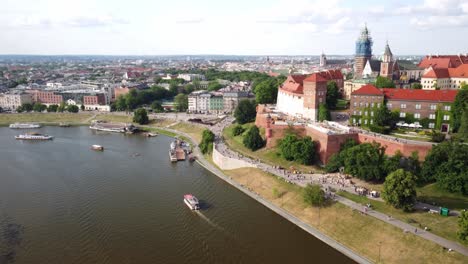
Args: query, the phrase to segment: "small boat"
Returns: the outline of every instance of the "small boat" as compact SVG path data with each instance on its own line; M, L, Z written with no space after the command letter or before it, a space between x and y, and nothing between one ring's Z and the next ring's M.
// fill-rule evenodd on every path
M104 149L104 147L100 145L92 145L91 148L92 150L103 151Z
M70 124L66 123L61 123L60 122L59 127L70 127Z
M149 133L145 133L145 136L148 137L155 137L159 134L155 133L147 132Z
M49 140L53 139L53 137L46 134L34 133L30 133L28 134L23 134L16 136L15 135L15 139L20 140Z
M14 123L9 125L9 128L16 129L29 129L40 128L41 126L42 125L31 123Z
M184 201L187 206L192 210L199 210L200 208L199 204L199 200L194 196L191 194L185 194L184 197Z
M196 159L196 157L194 155L190 154L189 156L189 160L190 162L194 162Z
M171 150L169 151L170 161L172 162L176 162L178 161L176 152L174 151L176 150Z

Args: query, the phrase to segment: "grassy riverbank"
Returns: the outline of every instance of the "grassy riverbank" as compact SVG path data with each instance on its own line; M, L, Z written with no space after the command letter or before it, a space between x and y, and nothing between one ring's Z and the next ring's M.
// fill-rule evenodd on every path
M446 251L436 244L409 233L405 234L399 229L369 216L365 216L345 206L338 203L319 209L305 205L302 199L302 188L285 182L260 170L252 168L244 168L224 172L236 181L260 195L274 204L286 210L298 218L360 254L374 261L379 263L379 243L381 243L380 250L380 263L465 263L468 259L459 253Z
M288 169L292 166L297 169L306 172L313 171L318 173L323 171L320 167L316 166L308 166L292 161L288 161L280 156L276 149L271 149L263 148L254 152L245 147L242 142L243 138L242 136L233 136L232 131L235 125L227 126L223 131L223 136L227 145L234 149L238 152L246 156L250 157L254 159L259 159L263 161L272 165L278 165ZM254 124L246 124L242 126L247 130L247 129Z
M19 122L32 122L50 125L58 125L59 123L78 124L85 124L94 115L91 113L26 113L10 114L2 113L0 116L0 125L8 125L12 123Z

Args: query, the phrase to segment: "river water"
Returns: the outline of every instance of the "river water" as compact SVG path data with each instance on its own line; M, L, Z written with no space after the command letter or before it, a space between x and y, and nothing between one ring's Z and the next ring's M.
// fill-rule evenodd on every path
M148 139L142 136L115 134L91 131L86 127L63 128L59 127L45 127L34 131L46 133L55 137L53 141L32 142L15 140L13 136L26 131L0 128L0 263L214 263L353 263L350 259L315 238L242 193L195 163L183 162L173 164L169 162L168 151L171 138L163 136ZM190 210L182 201L184 193L194 193L202 202L202 210L198 213ZM92 143L105 146L105 151L99 152L89 150Z

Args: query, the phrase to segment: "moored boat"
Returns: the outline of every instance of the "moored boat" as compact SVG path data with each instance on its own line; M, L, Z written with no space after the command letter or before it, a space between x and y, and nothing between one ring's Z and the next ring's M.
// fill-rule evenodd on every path
M176 152L174 151L176 150L171 150L169 151L170 161L172 162L176 162L178 161Z
M15 139L20 140L49 140L53 139L53 137L46 134L34 133L30 133L28 134L23 134L16 136L15 135Z
M14 123L9 125L9 128L16 129L29 129L40 128L41 126L42 125L31 123Z
M104 149L104 147L100 145L92 145L91 148L92 150L103 151Z
M192 210L199 210L200 208L199 201L194 195L190 194L185 194L184 197L184 201L187 206Z

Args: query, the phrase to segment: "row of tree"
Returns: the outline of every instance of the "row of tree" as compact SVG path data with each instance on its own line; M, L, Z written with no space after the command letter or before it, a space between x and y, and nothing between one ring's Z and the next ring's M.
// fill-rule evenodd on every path
M290 133L283 138L279 140L279 145L278 143L280 153L283 158L289 161L295 161L305 165L311 165L315 163L317 154L316 151L316 142L312 141L311 137L306 137L300 138L294 134Z
M52 112L62 112L67 111L72 113L76 113L79 112L80 108L78 106L74 105L66 105L63 101L60 105L54 104L47 106L41 103L27 103L23 104L16 109L16 111L20 113L23 112L32 112L30 111L39 112L45 112L43 111ZM84 105L82 105L80 110L84 110Z

